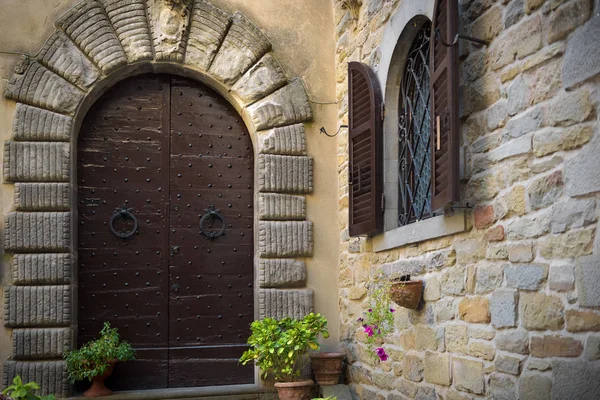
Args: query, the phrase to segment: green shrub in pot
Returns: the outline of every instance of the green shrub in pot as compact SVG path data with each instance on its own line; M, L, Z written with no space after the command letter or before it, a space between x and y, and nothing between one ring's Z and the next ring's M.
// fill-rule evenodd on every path
M87 380L91 380L95 377L100 376L110 367L116 362L128 361L135 359L135 353L129 343L120 340L117 328L111 328L110 323L105 322L99 338L87 343L77 350L66 352L64 356L66 364L68 375L72 382Z
M283 318L279 321L268 317L258 321L254 321L251 325L251 335L248 340L249 349L243 353L240 362L244 365L253 360L261 370L261 375L264 379L271 378L278 382L291 382L300 377L303 364L306 360L306 356L309 351L319 349L318 339L320 334L326 339L329 335L327 328L327 321L325 317L319 314L310 313L302 319Z

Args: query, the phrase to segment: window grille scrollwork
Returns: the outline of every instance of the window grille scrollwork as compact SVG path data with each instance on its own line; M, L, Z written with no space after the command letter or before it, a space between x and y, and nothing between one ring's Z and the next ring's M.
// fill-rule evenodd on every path
M399 164L399 206L398 225L402 226L431 217L431 129L430 100L430 75L429 66L431 22L426 22L416 36L408 53L401 83L398 116Z

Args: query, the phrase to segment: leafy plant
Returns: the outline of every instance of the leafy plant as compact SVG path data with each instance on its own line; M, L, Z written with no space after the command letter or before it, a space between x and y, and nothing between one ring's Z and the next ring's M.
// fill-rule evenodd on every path
M34 381L24 384L23 383L21 378L18 374L13 380L13 384L9 386L2 391L2 397L7 396L6 398L14 400L55 400L55 396L51 394L46 396L38 396L34 394L35 391L40 390L40 386Z
M306 360L306 355L309 350L319 350L318 338L321 333L325 339L329 336L326 326L327 322L326 318L319 314L310 313L302 319L283 318L279 321L271 318L255 321L251 325L251 335L248 340L250 347L240 358L240 362L244 365L254 360L257 366L261 369L263 378L272 377L277 381L284 382L289 382L300 376L302 365Z
M385 361L389 358L383 347L375 347L378 343L382 342L384 337L392 331L394 326L394 315L395 309L390 307L391 302L390 293L391 283L389 279L381 275L370 283L370 296L369 303L370 307L364 315L365 316L358 319L364 329L367 340L367 348L374 358L378 357L380 361Z
M78 350L69 351L64 354L68 375L72 382L84 380L90 380L96 376L102 375L111 363L119 361L127 361L135 359L135 353L130 344L124 341L121 343L117 328L112 328L108 322L105 322L103 328L100 333L100 338L89 342L84 345Z

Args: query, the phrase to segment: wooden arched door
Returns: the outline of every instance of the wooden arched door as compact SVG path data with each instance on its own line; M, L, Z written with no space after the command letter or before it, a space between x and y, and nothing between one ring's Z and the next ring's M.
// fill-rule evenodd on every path
M144 75L122 81L101 97L85 118L78 139L78 345L95 338L104 321L109 321L137 351L137 360L117 365L111 384L114 389L140 389L253 383L253 366L240 367L237 360L244 349L253 315L253 153L251 139L241 118L229 103L208 87L190 80L168 75Z

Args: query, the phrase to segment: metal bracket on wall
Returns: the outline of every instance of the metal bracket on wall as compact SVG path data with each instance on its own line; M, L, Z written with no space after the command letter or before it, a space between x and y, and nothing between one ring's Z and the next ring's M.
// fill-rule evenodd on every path
M347 128L350 126L346 125L340 125L340 126L335 134L329 134L324 127L321 127L320 129L320 133L323 134L324 134L329 137L334 137L340 133L341 129Z
M439 28L436 28L435 31L436 37L444 46L449 47L453 46L457 44L459 39L467 40L481 45L488 45L489 43L488 41L457 33L452 42L450 43L445 42L440 33Z
M451 205L447 207L444 211L444 215L450 216L454 216L455 211L462 210L474 210L472 209L476 208L468 203L464 204L466 205L455 204L457 205Z
M454 205L449 208L456 209L474 209L474 206L472 206L467 203L464 205Z
M24 56L28 58L31 58L32 56L28 54L20 52L12 51L0 50L0 54L15 55Z

